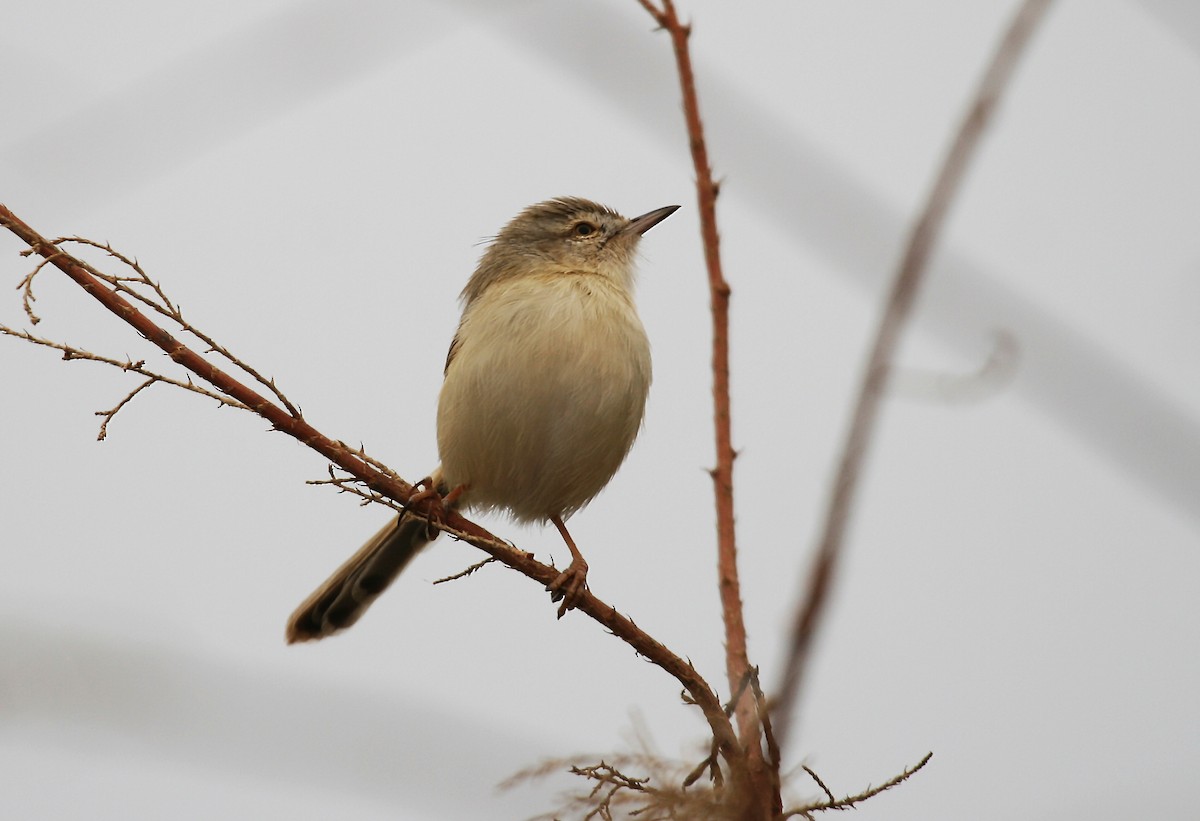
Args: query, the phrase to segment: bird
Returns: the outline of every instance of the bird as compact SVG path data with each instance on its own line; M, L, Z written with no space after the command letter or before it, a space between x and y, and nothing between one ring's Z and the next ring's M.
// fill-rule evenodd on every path
M571 562L547 588L560 604L559 617L573 607L586 584L588 565L565 526L565 520L588 504L611 481L639 434L652 378L650 345L634 301L637 250L642 236L680 208L673 204L629 219L608 207L580 197L558 197L528 207L506 224L490 243L460 295L462 315L447 355L437 411L437 440L440 464L424 482L426 495L437 494L444 509L505 512L516 521L554 524L572 555ZM297 608L286 625L288 644L322 639L352 626L437 532L425 518L406 511L389 521Z

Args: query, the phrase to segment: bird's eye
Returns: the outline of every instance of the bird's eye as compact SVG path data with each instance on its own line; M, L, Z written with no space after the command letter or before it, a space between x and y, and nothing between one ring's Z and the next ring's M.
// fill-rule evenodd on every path
M592 235L597 230L595 226L586 222L580 222L575 226L574 231L577 236L584 237Z

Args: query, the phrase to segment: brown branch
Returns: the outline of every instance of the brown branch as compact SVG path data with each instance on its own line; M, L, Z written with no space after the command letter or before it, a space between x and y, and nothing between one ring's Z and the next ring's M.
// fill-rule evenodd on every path
M713 179L699 106L689 48L690 26L681 22L672 0L663 0L661 8L646 0L637 1L670 36L675 57L695 178L702 238L709 287L712 322L712 365L716 467L710 471L714 489L717 524L718 581L725 631L726 671L731 693L751 670L738 571L734 508L733 464L737 454L732 445L729 358L729 309L731 289L723 274L715 209L720 185ZM755 795L766 795L770 785L761 750L760 735L753 698L747 693L737 702L735 713ZM773 812L781 809L776 791ZM759 815L772 809L764 804Z
M268 420L276 430L290 435L360 481L366 488L408 507L414 488L390 471L378 469L362 454L320 432L301 417L288 412L193 351L138 310L116 290L92 274L84 264L48 241L4 206L0 204L0 223L79 285L85 291L183 367L215 387L218 391ZM735 772L742 758L740 745L715 693L693 666L636 626L632 621L585 588L574 608L595 620L645 658L677 679L704 714L716 743ZM507 544L483 528L452 511L442 511L441 529L471 544L545 587L557 578L560 571ZM412 507L413 511L428 518L432 511L429 500L421 500Z
M868 788L858 794L837 799L821 779L808 766L802 767L821 788L829 800L788 810L782 814L782 819L797 816L811 817L811 813L829 810L841 810L852 809L858 804L904 782L929 763L934 754L928 753L915 765L906 769L896 776L877 786Z
M840 457L817 551L808 574L807 591L794 618L789 651L777 693L775 724L781 745L785 740L800 693L808 662L832 584L857 491L859 479L888 382L893 354L917 295L924 271L947 213L963 181L968 166L1015 67L1051 0L1025 0L999 43L930 192L923 210L910 234L908 243L892 284L865 369L849 431Z
M308 480L304 483L311 485L329 485L337 488L340 493L348 493L362 498L361 506L373 504L379 504L387 507L397 514L405 512L405 506L369 488L360 487L361 480L353 476L338 476L335 472L335 466L328 465L329 479Z

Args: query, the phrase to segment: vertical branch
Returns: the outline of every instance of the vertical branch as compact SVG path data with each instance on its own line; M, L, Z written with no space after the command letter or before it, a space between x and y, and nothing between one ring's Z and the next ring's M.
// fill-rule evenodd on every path
M719 186L713 179L699 107L688 43L692 27L681 23L672 0L663 0L661 9L647 0L638 0L670 36L676 61L690 150L694 168L699 213L709 289L712 324L712 365L716 466L709 472L713 480L717 523L718 575L725 634L727 676L731 693L736 693L750 671L737 561L733 485L733 465L736 455L732 445L729 358L729 309L731 289L723 274L715 209ZM739 735L746 752L751 781L757 794L764 795L769 782L763 758L755 701L744 689L735 706ZM778 792L775 788L774 800L778 803ZM776 803L775 813L782 808Z
M780 744L784 744L799 695L808 661L840 557L846 527L856 496L859 478L891 370L894 351L918 293L921 280L946 215L961 185L966 171L1018 61L1051 0L1024 0L996 49L944 161L921 214L912 231L890 291L865 370L851 424L840 458L816 555L809 571L806 595L796 613L791 636L791 645L777 692L774 721Z

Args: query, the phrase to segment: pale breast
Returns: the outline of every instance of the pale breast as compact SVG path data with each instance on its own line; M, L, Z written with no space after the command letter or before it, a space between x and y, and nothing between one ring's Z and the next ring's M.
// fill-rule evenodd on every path
M443 471L448 486L468 485L467 503L476 508L507 508L517 519L532 520L573 513L593 498L616 472L640 430L651 374L649 344L628 293L598 275L560 273L546 278L527 278L491 287L469 306L459 330L454 357L447 371L439 402L438 439Z

